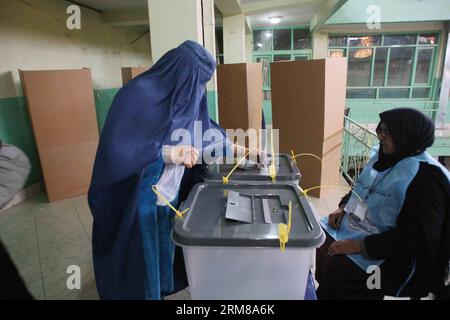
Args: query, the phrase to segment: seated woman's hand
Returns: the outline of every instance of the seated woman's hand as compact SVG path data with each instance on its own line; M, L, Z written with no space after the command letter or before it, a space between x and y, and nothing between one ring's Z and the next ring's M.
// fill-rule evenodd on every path
M340 226L340 224L345 213L343 209L344 208L340 208L335 211L329 214L328 218L328 222L330 226L334 229L338 229Z
M362 240L340 240L338 241L334 241L329 247L328 253L331 257L332 256L340 254L355 254L360 253L362 252L361 243Z

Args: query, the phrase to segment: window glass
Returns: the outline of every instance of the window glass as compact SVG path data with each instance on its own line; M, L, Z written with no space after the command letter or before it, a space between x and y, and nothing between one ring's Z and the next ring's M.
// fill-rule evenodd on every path
M372 53L373 49L367 48L363 48L359 49L349 49L348 65L347 84L349 87L354 86L369 86L370 82L370 77L372 58Z
M287 61L291 60L291 56L290 54L287 54L283 55L274 55L274 62L281 61Z
M329 50L329 57L345 57L346 55L346 50L344 49L335 49L333 50Z
M311 38L310 33L308 30L302 29L294 29L293 32L294 50L310 49L312 48L311 43Z
M424 34L419 36L419 44L432 44L432 45L437 43L436 36L437 35L432 34L424 35Z
M373 78L373 85L376 86L383 86L384 84L385 72L387 63L387 53L388 49L386 48L376 48L375 55L374 69Z
M375 99L376 97L376 89L347 89L346 97L349 99Z
M413 89L412 98L429 98L430 92L430 88L415 88Z
M215 34L216 36L216 55L223 54L223 30L216 30Z
M405 88L394 88L390 89L384 88L383 89L379 89L379 98L389 99L400 98L409 98L409 90L411 89Z
M273 31L273 36L274 50L291 50L291 30L289 29L278 29Z
M363 46L361 47L380 45L381 43L381 36L350 36L349 39L349 46Z
M258 31L254 31L254 51L272 51L272 35L273 37L272 31L268 30L256 30Z
M417 61L415 79L415 83L428 83L429 75L431 64L433 52L432 48L428 49L419 49L419 51L417 55Z
M384 38L384 45L411 45L416 44L416 35L385 35Z
M346 47L347 45L347 36L331 36L329 37L329 41L328 43L329 47Z
M388 76L388 86L406 86L410 85L411 79L412 68L413 66L414 48L410 47L395 47L390 49L390 56Z

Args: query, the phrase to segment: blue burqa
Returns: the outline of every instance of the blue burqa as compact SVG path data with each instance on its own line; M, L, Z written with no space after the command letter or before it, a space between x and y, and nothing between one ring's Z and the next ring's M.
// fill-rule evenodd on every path
M192 41L187 41L168 52L149 70L126 84L117 94L110 109L101 135L96 157L91 184L88 194L88 200L94 219L92 237L94 270L98 292L101 299L157 299L173 290L173 245L170 239L173 215L167 207L156 206L156 197L151 190L151 185L157 183L164 167L161 155L162 146L178 144L170 139L172 131L179 128L186 128L193 137L194 121L201 121L203 132L211 128L221 129L209 118L206 96L206 84L212 77L216 64L214 58L200 45ZM203 143L200 147L205 147L207 143Z

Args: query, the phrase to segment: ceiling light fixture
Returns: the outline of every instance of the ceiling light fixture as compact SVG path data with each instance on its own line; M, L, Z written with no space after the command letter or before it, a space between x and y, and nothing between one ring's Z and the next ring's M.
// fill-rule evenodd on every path
M271 24L276 24L281 23L279 22L283 19L282 18L281 16L272 16L267 19L269 20Z

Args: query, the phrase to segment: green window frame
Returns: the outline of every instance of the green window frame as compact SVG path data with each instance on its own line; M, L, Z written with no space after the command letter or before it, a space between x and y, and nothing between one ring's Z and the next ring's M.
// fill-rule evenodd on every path
M253 38L253 62L263 62L263 88L265 100L270 100L271 95L270 94L271 89L270 84L270 63L278 61L291 61L303 59L312 59L312 54L313 38L309 31L309 27L305 26L278 26L274 27L263 27L254 29ZM274 34L279 33L283 30L284 31L290 30L289 31L290 40L286 46L286 41L284 42L285 48L281 50L277 50L275 45ZM255 51L255 47L257 47L258 43L256 43L255 34L260 32L261 34L270 33L271 35L265 44L262 49ZM301 43L296 45L295 40L295 34L307 34L308 37L297 39ZM300 40L304 40L303 44Z
M349 67L353 59L355 69L360 68L358 81L348 76L347 93L347 99L399 99L430 100L434 91L434 81L435 65L437 60L440 31L423 31L425 32L403 33L368 34L329 34L328 49L328 56L345 56L349 58ZM368 84L366 85L354 85L353 81ZM392 56L397 56L399 61L391 60ZM424 59L424 64L418 64L420 59ZM357 66L357 59L361 59L361 64ZM394 43L403 39L405 43ZM382 59L378 60L378 52ZM418 68L422 69L417 73ZM403 70L403 79L401 73ZM400 62L404 59L403 64Z

